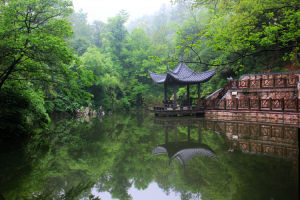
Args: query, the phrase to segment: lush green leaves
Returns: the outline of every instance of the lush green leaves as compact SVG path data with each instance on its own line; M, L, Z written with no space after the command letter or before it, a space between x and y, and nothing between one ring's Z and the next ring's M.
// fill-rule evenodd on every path
M68 40L72 36L71 24L66 17L72 13L72 2L67 0L13 0L0 2L0 93L3 97L1 100L1 107L5 107L5 103L10 108L12 113L5 112L0 113L3 118L9 117L17 119L19 115L24 115L23 118L33 115L29 121L40 121L40 123L47 123L40 116L46 115L45 111L50 112L58 111L65 112L73 112L80 106L89 102L92 95L82 89L92 84L95 80L91 71L78 67L79 65L71 49ZM12 95L17 99L21 99L25 98L29 106L24 110L15 104L9 104L5 99L10 99ZM26 120L16 121L11 120L7 126L26 126ZM11 110L19 110L18 114L14 114ZM12 129L3 127L9 132L14 132ZM33 98L29 100L26 98Z
M0 137L7 137L24 135L32 131L37 131L41 128L45 128L50 119L48 115L44 106L44 101L42 97L43 96L41 91L33 91L33 85L29 83L25 84L21 84L18 82L12 82L4 88L0 94Z

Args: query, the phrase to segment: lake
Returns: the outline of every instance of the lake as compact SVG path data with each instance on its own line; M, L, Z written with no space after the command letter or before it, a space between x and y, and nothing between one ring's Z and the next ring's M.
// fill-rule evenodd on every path
M211 119L187 117L159 118L147 113L136 115L126 113L91 119L77 119L62 117L55 117L45 133L38 134L22 142L0 140L0 200L56 199L107 200L113 199L154 200L192 200L196 199L209 200L227 199L234 200L295 200L299 199L298 142L298 130L297 126L236 121L219 121Z

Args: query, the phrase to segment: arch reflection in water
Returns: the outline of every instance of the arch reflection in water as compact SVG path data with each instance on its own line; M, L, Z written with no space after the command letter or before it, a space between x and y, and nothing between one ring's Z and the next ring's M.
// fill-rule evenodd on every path
M217 158L216 153L211 150L209 146L206 145L201 143L201 128L202 127L198 126L198 142L195 142L191 141L190 133L191 127L191 123L187 124L188 128L188 136L187 141L182 141L178 142L178 141L170 142L168 141L169 135L168 129L169 131L169 129L166 125L165 130L165 144L159 145L152 151L152 156L162 154L167 154L169 158L169 163L170 163L176 158L182 165L182 166L184 170L186 163L194 157L200 155L209 157L213 158ZM175 131L175 140L177 140L177 125L173 126Z

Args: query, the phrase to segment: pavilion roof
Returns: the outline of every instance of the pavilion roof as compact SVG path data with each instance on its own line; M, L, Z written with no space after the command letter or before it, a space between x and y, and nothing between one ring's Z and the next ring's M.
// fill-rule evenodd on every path
M165 74L159 74L153 73L149 71L150 75L151 78L157 83L171 82L188 83L200 83L208 81L212 77L216 74L216 69L209 71L198 73L195 72L190 69L186 66L184 64L181 58L179 65L172 71L167 71L167 73Z

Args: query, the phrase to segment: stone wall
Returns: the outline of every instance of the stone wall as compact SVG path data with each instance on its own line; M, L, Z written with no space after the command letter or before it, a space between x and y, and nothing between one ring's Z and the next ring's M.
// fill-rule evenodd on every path
M287 100L300 99L300 72L287 72L285 73L280 73L258 74L252 74L244 75L237 81L232 81L232 86L226 93L222 98L227 100L238 99L255 99L253 100L262 99L274 99Z
M285 88L279 89L275 88L277 89L251 89L247 90L243 89L231 89L224 95L223 99L231 99L235 98L242 99L248 98L253 99L259 99L257 98L264 99L271 99L269 98L276 99L290 99L297 98L298 95L300 100L300 95L299 97L300 92L294 88Z
M300 128L300 113L277 112L253 111L244 111L214 110L207 110L205 113L205 117L209 119L215 119L228 121L233 120L240 121L261 122L274 123L286 125L292 125L296 126Z
M293 124L300 128L300 72L288 72L286 73L253 74L244 75L237 81L233 81L229 82L229 88L222 98L206 102L206 107L205 116L209 118L228 120L240 120L275 123L288 124Z
M300 80L297 84L298 94L298 99L300 99Z

